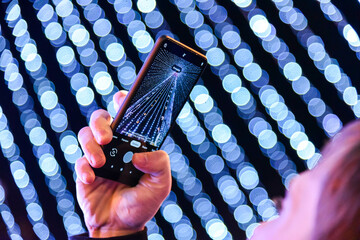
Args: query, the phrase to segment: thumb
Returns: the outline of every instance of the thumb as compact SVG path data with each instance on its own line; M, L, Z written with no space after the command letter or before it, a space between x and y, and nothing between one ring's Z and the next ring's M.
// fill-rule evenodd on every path
M149 174L154 177L158 177L162 176L165 177L169 177L171 176L170 165L169 157L167 153L161 150L159 151L152 152L138 153L134 154L132 160L133 163L136 168L145 173Z

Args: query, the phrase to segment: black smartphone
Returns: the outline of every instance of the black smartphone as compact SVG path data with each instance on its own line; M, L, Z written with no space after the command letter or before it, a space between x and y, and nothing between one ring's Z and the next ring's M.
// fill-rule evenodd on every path
M136 185L143 173L134 167L131 161L133 154L138 152L155 151L160 148L181 110L187 100L192 89L198 80L207 64L206 57L202 54L179 42L167 36L161 36L156 42L153 49L147 58L113 122L111 126L113 130L113 140L108 144L102 147L106 157L106 162L104 166L100 168L94 169L96 175L132 186Z

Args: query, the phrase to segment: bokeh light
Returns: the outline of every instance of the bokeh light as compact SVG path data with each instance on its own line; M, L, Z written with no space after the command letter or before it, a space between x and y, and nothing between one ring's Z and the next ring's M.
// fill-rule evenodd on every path
M344 124L360 116L360 106L356 78L358 69L348 66L360 60L360 42L356 22L346 9L354 3L337 4L334 0L318 0L313 3L312 14L304 7L309 3L296 4L291 0L269 0L269 6L250 0L217 1L211 0L192 1L188 0L165 1L143 0L136 1L122 0L96 1L86 0L60 1L3 1L1 9L4 20L0 27L0 70L4 80L0 92L0 141L4 168L10 174L2 175L0 190L0 213L6 232L0 232L0 238L27 239L23 229L29 230L30 238L49 239L60 239L86 231L75 203L74 181L77 177L74 169L75 161L83 155L76 133L89 122L91 113L100 108L107 109L113 118L116 114L113 96L120 89L129 90L135 81L138 72L159 37L165 33L207 55L209 65L194 89L176 121L176 125L161 148L169 154L173 179L172 192L161 207L158 215L147 223L148 239L226 239L251 237L259 222L271 220L277 217L273 202L269 199L274 189L266 187L261 181L272 169L276 172L272 186L278 191L288 187L292 179L307 168L313 169L321 157L319 150L327 139L339 132ZM14 194L18 195L21 206L15 208L8 198ZM64 226L55 229L46 222L55 221ZM18 216L30 220L23 224ZM130 161L132 153L124 159Z

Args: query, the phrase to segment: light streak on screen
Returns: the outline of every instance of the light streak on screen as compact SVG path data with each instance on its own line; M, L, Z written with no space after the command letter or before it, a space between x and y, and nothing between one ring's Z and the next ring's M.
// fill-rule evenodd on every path
M90 0L26 0L22 1L4 0L0 4L0 172L0 239L63 239L86 230L76 198L74 164L82 154L76 135L81 128L87 125L92 112L100 108L105 109L115 116L113 96L118 90L130 90L142 65L159 37L166 34L208 56L208 66L201 78L191 91L196 76L202 69L200 62L189 61L169 45L161 47L160 52L118 128L116 134L137 139L156 148L164 141L161 148L169 154L173 179L172 191L161 207L159 212L147 225L149 239L247 239L261 221L278 217L272 198L283 194L293 178L303 171L317 165L323 144L348 122L360 116L359 88L360 40L360 27L357 14L360 10L359 1L323 0L262 0L202 1L186 0L143 1L117 0L100 1ZM176 122L169 135L165 136L172 120ZM182 108L189 91L191 96Z

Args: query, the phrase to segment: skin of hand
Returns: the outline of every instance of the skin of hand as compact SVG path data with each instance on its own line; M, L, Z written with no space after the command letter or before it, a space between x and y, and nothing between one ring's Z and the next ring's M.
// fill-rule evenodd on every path
M89 237L110 237L127 235L144 229L145 223L155 215L164 199L168 196L171 188L171 175L169 157L164 151L160 151L134 154L132 162L136 168L145 173L135 187L130 187L121 183L95 176L94 172L91 167L98 168L105 164L105 156L100 146L109 143L112 139L113 134L110 126L112 119L108 112L104 110L97 110L92 115L90 119L90 126L82 128L79 132L78 137L80 144L85 154L82 158L78 159L75 165L77 176L76 186L78 202L84 214L85 222L89 232ZM126 96L126 91L120 91L114 95L114 103L117 111Z

